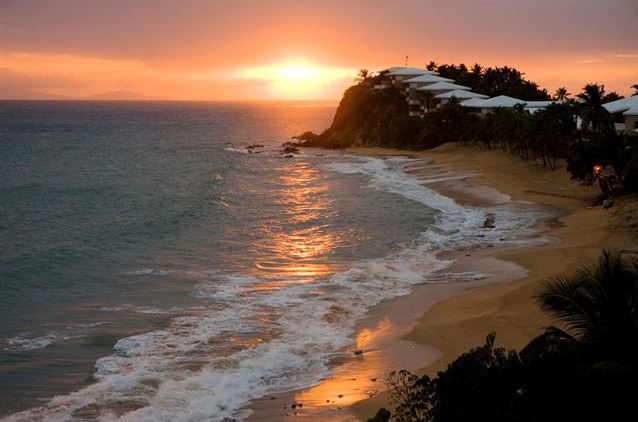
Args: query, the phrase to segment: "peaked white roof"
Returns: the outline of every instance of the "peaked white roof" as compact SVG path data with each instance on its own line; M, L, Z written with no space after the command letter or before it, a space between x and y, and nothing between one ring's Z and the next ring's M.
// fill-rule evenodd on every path
M516 105L520 104L525 105L526 101L503 95L483 100L479 103L475 104L463 104L469 107L490 108L496 108L501 107L510 108Z
M638 107L638 94L633 96L618 100L603 104L603 107L610 113L614 113L631 109L631 108Z
M417 88L417 90L426 91L449 90L471 90L470 87L463 86L448 82L437 82L423 87Z
M552 101L548 100L549 101L526 101L525 104L525 108L543 108L555 103L556 103L556 101Z
M425 83L446 82L453 82L453 80L436 75L432 74L423 74L413 78L403 80L402 83Z
M450 91L439 94L435 96L435 98L442 99L449 99L453 97L460 99L467 99L474 98L485 99L489 96L461 89L456 90Z
M638 104L637 106L633 106L623 113L623 115L628 116L638 116Z
M480 104L484 102L486 100L479 98L472 98L461 102L460 104L467 107L480 107Z
M438 75L438 72L430 71L425 69L410 67L396 67L394 68L389 68L392 69L387 75L394 76L416 76L425 74Z

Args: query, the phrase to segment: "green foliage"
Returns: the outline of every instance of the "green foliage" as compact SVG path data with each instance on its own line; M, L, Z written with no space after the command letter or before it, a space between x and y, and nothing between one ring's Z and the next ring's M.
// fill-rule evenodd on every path
M623 160L622 167L622 175L623 183L627 191L632 192L638 192L638 137L626 135L624 141L626 149L622 156Z
M305 141L302 145L328 148L367 147L389 147L409 149L429 149L448 142L461 142L477 144L484 148L499 148L526 160L536 161L549 168L555 168L559 160L566 159L567 169L573 178L591 183L595 180L592 170L595 164L612 166L626 191L638 191L637 150L628 147L637 139L636 135L621 137L616 134L611 115L602 107L602 103L619 96L614 93L606 93L603 85L589 84L577 95L579 102L566 100L569 93L563 88L558 89L556 95L561 102L547 107L532 114L520 107L496 109L486 115L479 115L471 109L462 106L455 99L420 118L410 117L403 92L392 85L381 90L371 89L373 85L381 82L383 72L376 76L362 75L362 82L346 90L329 129L318 135L308 132L296 138ZM443 76L453 78L458 82L490 95L506 94L529 100L542 100L550 97L534 83L525 80L522 73L508 67L483 69L478 63L470 69L463 65L439 65L430 62L427 69L436 69ZM580 129L576 125L577 115L582 118L583 123Z
M387 422L390 420L391 414L387 409L383 408L381 408L373 418L369 418L367 422Z
M439 373L434 382L435 387L434 400L430 414L433 421L461 422L475 419L479 415L481 420L518 420L517 413L518 391L520 384L518 369L521 363L518 356L514 351L506 352L503 348L494 348L495 334L493 333L487 336L485 345L471 350L463 354L448 366L446 370Z
M407 371L392 372L388 379L392 401L395 407L394 419L399 422L449 422L478 420L497 422L584 421L625 420L635 412L635 394L638 384L638 260L604 252L598 263L584 267L574 277L556 279L546 283L539 297L542 307L567 324L568 332L552 327L534 339L519 353L495 347L495 334L488 335L484 345L465 352L432 380L427 376L419 377Z
M395 88L391 87L381 90L374 90L364 85L357 85L347 89L340 103L330 128L305 145L310 146L319 146L329 148L343 148L355 146L378 146L411 148L411 139L419 132L421 124L420 120L408 117L408 108L405 100Z
M582 119L582 129L590 129L596 133L602 133L613 132L613 122L610 115L602 105L609 101L610 97L606 96L604 85L600 85L592 83L586 85L583 89L583 91L576 96L582 101L579 105L579 113Z
M433 402L434 386L428 376L419 377L405 370L391 372L387 379L390 394L390 398L395 407L395 412L394 417L398 422L421 421L431 421L430 414L432 410Z
M592 170L594 165L598 164L603 166L610 165L616 167L620 164L623 151L623 146L622 139L613 132L591 133L593 132L580 132L569 145L567 157L567 170L573 179L586 181L591 183L594 176Z
M538 84L525 79L524 74L516 69L506 66L494 68L490 67L483 69L480 65L476 64L470 70L463 64L457 66L453 64L443 64L441 65L428 67L429 70L436 70L441 76L455 80L455 83L471 87L474 92L480 93L492 97L500 95L505 95L529 101L542 100L549 100L550 98L546 90L539 88Z
M597 264L584 266L575 275L568 277L557 277L544 283L542 290L537 296L543 310L555 316L566 325L570 336L581 343L592 355L621 364L638 364L638 260L623 259L621 255L604 251Z

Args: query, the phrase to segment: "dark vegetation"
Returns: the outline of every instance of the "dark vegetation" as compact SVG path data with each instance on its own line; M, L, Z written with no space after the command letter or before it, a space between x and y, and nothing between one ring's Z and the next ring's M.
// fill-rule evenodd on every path
M604 252L599 262L584 267L573 276L556 278L546 282L536 297L541 307L560 321L562 327L550 327L519 352L495 347L495 334L488 335L485 344L463 354L435 377L417 376L407 371L393 372L388 379L394 410L393 416L383 408L370 422L388 421L391 417L398 422L513 421L633 421L636 414L635 400L638 389L638 258Z
M487 95L490 97L501 95L505 95L530 101L550 100L551 98L545 89L541 89L537 84L524 78L524 74L516 69L507 66L491 68L491 67L484 68L479 64L475 64L470 70L463 64L458 65L450 64L452 65L444 64L438 65L434 62L430 62L427 67L428 70L435 70L443 77L455 80L457 84L471 87L474 92Z
M616 190L638 191L638 137L630 135L621 136L616 133L612 117L601 104L621 98L616 92L606 93L603 85L589 84L572 100L565 88L558 88L554 98L558 103L532 114L522 108L499 109L482 117L454 100L421 118L409 117L407 104L402 94L393 86L379 91L371 88L380 81L381 75L371 76L369 71L363 68L356 80L360 82L346 90L330 127L321 134L307 132L297 137L302 146L330 148L365 147L385 147L411 149L429 149L448 142L461 142L476 145L487 149L498 148L518 156L524 160L533 160L553 169L561 159L567 161L567 169L573 178L590 183L594 181L593 166L598 165L607 169ZM548 93L533 82L526 80L520 71L508 67L486 68L476 65L470 69L463 65L438 65L432 63L427 67L463 85L470 86L474 91L491 96L506 95L530 101L550 99ZM608 185L603 192L610 194L614 187ZM577 126L578 116L582 123Z

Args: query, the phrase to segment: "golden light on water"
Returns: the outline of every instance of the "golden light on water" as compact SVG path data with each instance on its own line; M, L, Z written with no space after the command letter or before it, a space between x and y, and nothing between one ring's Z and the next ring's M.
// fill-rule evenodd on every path
M327 194L328 186L320 181L320 171L304 162L298 162L285 165L277 169L281 175L278 180L278 186L275 203L283 209L282 221L273 221L265 224L259 229L264 235L262 241L256 246L264 252L255 264L257 271L263 276L276 280L310 281L333 273L337 270L327 257L342 240L324 221L334 215L334 202Z

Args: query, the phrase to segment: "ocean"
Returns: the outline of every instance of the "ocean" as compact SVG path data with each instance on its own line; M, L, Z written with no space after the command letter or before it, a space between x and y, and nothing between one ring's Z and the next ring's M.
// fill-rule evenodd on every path
M0 103L0 392L0 416L10 420L66 420L91 418L160 421L214 421L244 417L252 399L313 385L331 373L332 359L352 345L355 325L374 304L407 294L415 284L446 282L435 274L451 264L438 256L444 251L492 243L520 234L534 223L536 216L505 208L492 210L463 206L435 192L405 170L414 162L408 157L363 157L337 151L304 150L297 154L282 154L281 143L307 130L320 131L330 125L335 106L295 103L93 102L33 102L5 101ZM487 213L497 214L497 230L481 228Z

